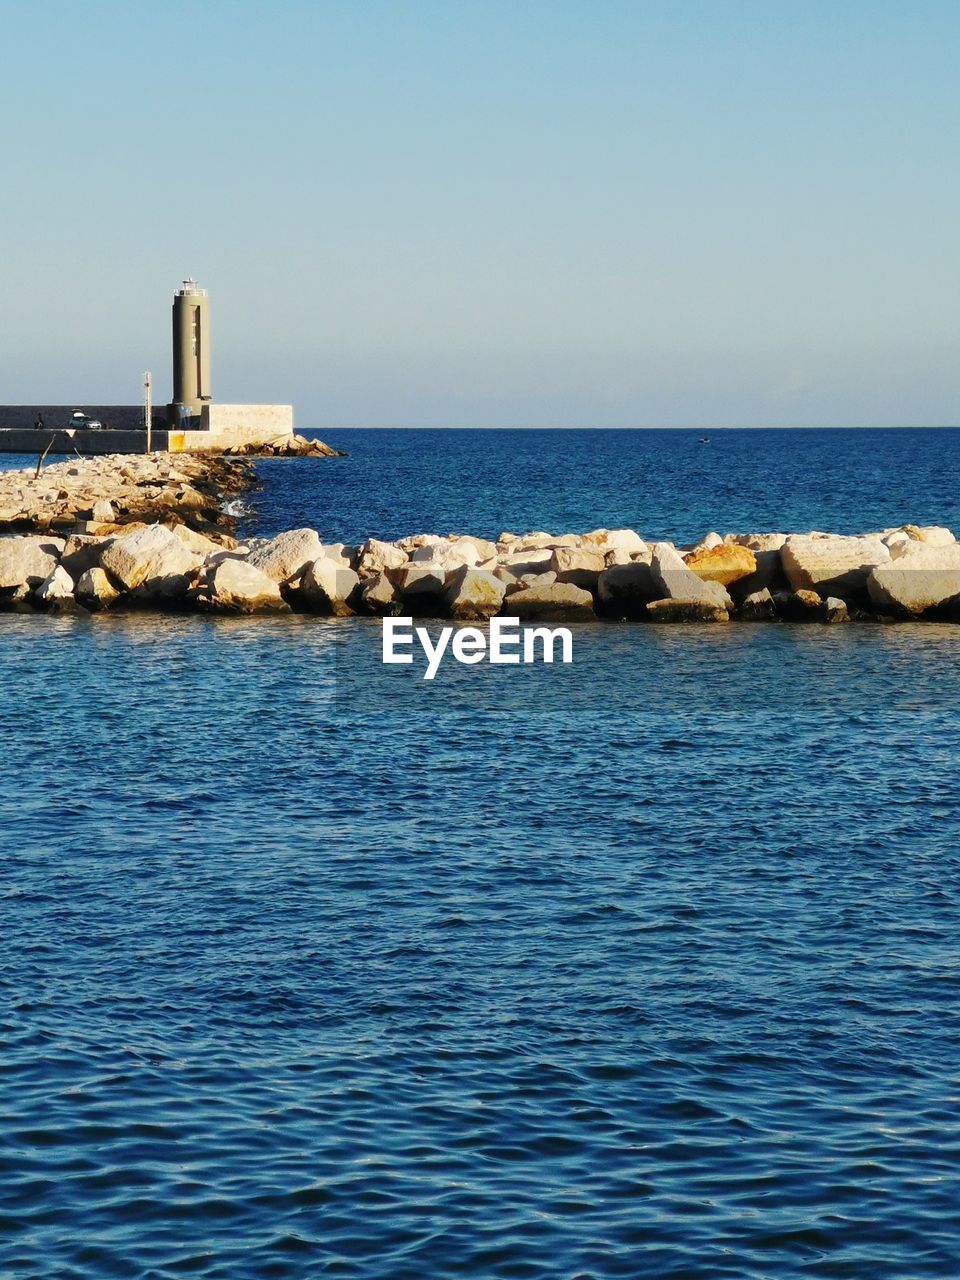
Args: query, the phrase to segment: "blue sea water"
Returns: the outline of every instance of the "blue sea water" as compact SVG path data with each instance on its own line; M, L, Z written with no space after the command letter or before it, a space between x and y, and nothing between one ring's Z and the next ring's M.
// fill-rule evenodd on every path
M380 666L378 624L358 619L49 618L0 614L0 714L6 758L0 776L0 1277L278 1277L740 1280L954 1280L960 1273L960 954L960 628L938 625L657 627L577 626L572 667L445 667L431 686L415 670ZM470 439L402 432L391 442L331 436L349 459L262 464L261 527L317 524L325 534L628 523L686 537L716 525L866 527L907 518L957 523L949 471L954 432L890 447L884 474L869 436L857 464L823 463L824 442L785 442L779 507L760 507L759 465L690 446L686 474L674 440L642 486L643 444L617 469L574 440L565 498L555 435L483 438L477 483L485 493L497 447L504 479L498 511L484 515L469 471ZM798 481L816 469L836 505L824 519ZM527 472L529 519L512 469Z
M248 529L273 533L305 523L329 540L355 542L370 536L392 539L417 532L466 532L493 539L502 531L583 532L599 526L635 528L645 537L692 541L707 531L796 531L814 529L853 533L905 523L945 523L960 530L960 429L912 430L727 430L708 433L670 430L321 431L326 442L349 453L347 460L277 459L257 463L262 485Z

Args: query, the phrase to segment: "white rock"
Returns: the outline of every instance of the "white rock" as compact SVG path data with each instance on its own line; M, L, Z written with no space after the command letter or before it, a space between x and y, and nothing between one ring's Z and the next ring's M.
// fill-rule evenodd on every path
M75 591L76 598L86 609L97 610L109 607L121 594L103 569L95 566L85 571L78 580Z
M476 551L478 563L496 558L498 554L498 548L496 544L488 540L471 535L456 535L450 534L448 541L455 545L464 542L470 543Z
M447 574L446 567L428 562L416 564L411 563L396 571L396 581L398 589L404 598L440 595L444 590Z
M910 548L888 563L879 565L870 572L867 586L871 600L877 604L910 616L918 616L960 595L960 544L955 543L942 545L912 542Z
M551 571L544 573L525 573L511 581L505 580L505 593L508 597L516 591L534 588L546 588L557 582L556 574Z
M171 533L189 549L200 554L204 558L232 549L182 524L172 526Z
M445 603L452 618L459 620L485 620L496 614L500 608L505 594L504 584L493 573L464 566L453 574L445 593Z
M318 534L312 529L303 528L284 532L250 552L248 563L278 583L286 583L322 555L322 547Z
M935 546L948 546L957 542L954 534L948 528L937 526L926 526L904 525L904 530L912 539L925 544Z
M663 598L691 602L700 602L728 609L733 606L726 590L720 583L702 580L687 567L678 551L668 543L661 542L654 545L651 566L652 576Z
M360 556L360 547L340 542L328 544L323 544L322 555L340 567L356 570Z
M142 587L147 594L157 593L168 596L186 588L189 578L203 562L203 555L186 547L166 526L152 525L113 539L100 555L100 566L108 572L115 581L128 590Z
M534 531L520 536L514 545L517 551L532 551L552 548L556 540L555 535L544 531Z
M225 559L208 572L206 583L199 593L197 599L201 607L214 612L245 613L285 611L290 608L283 599L278 582L244 559Z
M717 532L711 531L704 535L698 542L694 544L687 550L686 554L691 555L715 549L716 547L724 545L724 541Z
M823 597L829 595L843 596L852 592L862 592L866 587L867 579L874 566L890 561L890 552L878 536L858 537L800 535L788 537L781 550L781 562L793 591L814 590Z
M428 563L443 567L449 572L462 567L476 567L481 558L478 548L469 540L465 539L455 542L440 542L432 545L422 546L413 550L410 555L410 564Z
M62 566L58 565L35 591L35 598L42 603L47 604L74 599L74 581Z
M780 551L787 540L788 535L784 533L774 532L773 533L728 535L726 540L746 547L756 552Z
M108 500L103 499L96 502L93 506L91 516L92 520L99 523L112 523L116 521L116 512L112 503Z
M555 573L558 581L570 582L584 589L594 591L597 587L598 577L605 567L605 559L601 552L581 547L572 547L562 546L554 549L549 564L550 570Z
M347 602L359 582L359 576L351 569L337 566L332 559L321 556L311 563L303 573L299 596L301 602L314 612L343 616L349 615L352 611Z
M633 529L618 529L612 530L601 528L584 534L581 539L581 545L586 549L596 550L602 554L613 553L629 558L638 554L644 555L648 553L648 545Z
M376 539L371 539L366 545L374 544L381 547L388 547L392 546L404 552L408 557L414 550L427 547L443 544L447 540L436 534L415 534L399 539L394 543L378 543Z
M591 593L568 583L555 582L546 586L528 587L506 596L501 611L503 615L528 619L559 620L588 620L595 617Z
M361 548L356 569L361 578L373 577L388 570L399 570L409 562L407 552L394 544L374 539L368 539Z
M8 598L23 599L30 590L39 586L56 568L64 543L42 536L25 536L9 538L0 538L0 592Z
M377 616L399 616L403 610L403 603L400 595L391 579L384 572L364 581L360 593L359 606L363 612Z
M517 576L527 573L545 572L549 571L553 555L553 549L549 547L507 551L499 556L500 565L507 568Z

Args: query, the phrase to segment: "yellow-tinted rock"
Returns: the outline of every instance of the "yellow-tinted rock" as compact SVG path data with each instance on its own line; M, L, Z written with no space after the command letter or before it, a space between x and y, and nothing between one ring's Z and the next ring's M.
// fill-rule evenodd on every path
M704 581L713 581L725 586L737 581L754 573L757 567L756 558L753 551L746 547L734 544L723 544L709 548L692 552L685 559L686 566Z

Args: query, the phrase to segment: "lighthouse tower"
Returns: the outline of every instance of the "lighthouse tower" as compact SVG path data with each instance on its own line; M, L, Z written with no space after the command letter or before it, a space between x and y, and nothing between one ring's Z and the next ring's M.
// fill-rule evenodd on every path
M210 359L208 298L206 290L200 288L193 279L186 279L174 297L172 314L173 332L173 418L182 421L187 418L199 417L203 405L210 403Z

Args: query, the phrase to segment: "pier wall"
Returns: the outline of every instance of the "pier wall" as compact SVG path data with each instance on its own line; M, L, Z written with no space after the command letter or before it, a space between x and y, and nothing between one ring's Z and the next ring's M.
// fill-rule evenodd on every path
M51 454L78 454L144 453L146 448L142 406L89 406L82 409L87 415L104 423L104 429L91 430L69 426L75 406L35 406L0 406L0 453L39 454L48 448ZM243 445L275 444L293 436L293 408L288 405L228 405L212 404L203 406L198 429L173 430L169 428L165 408L153 411L152 450L193 453L217 452ZM44 429L32 426L38 414L44 418Z

